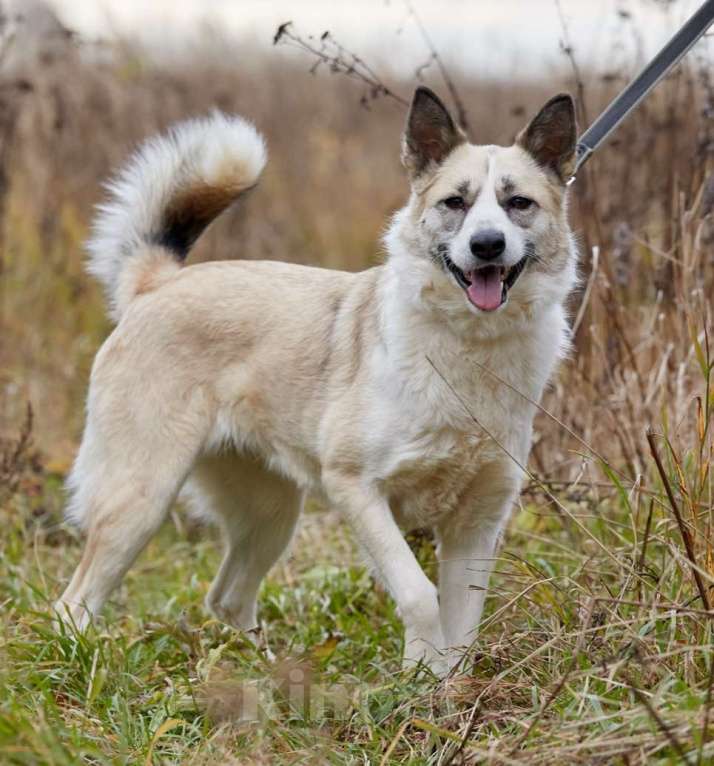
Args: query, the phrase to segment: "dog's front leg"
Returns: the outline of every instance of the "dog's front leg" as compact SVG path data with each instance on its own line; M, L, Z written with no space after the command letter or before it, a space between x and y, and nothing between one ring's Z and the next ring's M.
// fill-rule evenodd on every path
M503 523L507 517L509 503L502 508L502 512L483 517L467 526L443 524L438 528L439 591L442 625L448 650L449 664L453 666L459 663L465 651L475 640L482 613L489 580Z
M423 661L438 675L446 674L448 665L443 654L444 643L436 588L424 573L410 549L394 519L387 501L375 488L353 477L332 473L324 482L329 497L347 518L355 533L359 542L369 557L378 575L394 599L405 627L404 665L408 666Z

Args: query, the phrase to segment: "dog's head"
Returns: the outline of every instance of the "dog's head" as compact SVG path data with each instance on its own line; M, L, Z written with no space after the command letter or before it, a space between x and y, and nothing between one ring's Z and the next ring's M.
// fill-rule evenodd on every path
M517 312L562 300L574 282L575 264L574 248L566 216L566 182L575 168L577 132L573 99L567 94L551 99L517 137L513 146L480 146L469 143L437 96L427 88L419 87L414 95L403 139L402 160L409 173L413 193L407 207L397 215L387 240L391 251L395 243L404 260L412 258L412 266L422 273L430 271L437 289L447 304L454 305L453 295L458 296L459 305L477 314Z

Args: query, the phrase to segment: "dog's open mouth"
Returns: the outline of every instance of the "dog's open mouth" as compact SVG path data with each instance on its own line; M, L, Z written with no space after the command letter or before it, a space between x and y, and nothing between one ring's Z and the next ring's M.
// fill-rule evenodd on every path
M516 282L525 267L528 258L527 254L513 266L509 268L492 265L482 267L465 273L444 253L444 262L459 284L465 291L470 302L478 308L484 311L494 311L507 301L508 291Z

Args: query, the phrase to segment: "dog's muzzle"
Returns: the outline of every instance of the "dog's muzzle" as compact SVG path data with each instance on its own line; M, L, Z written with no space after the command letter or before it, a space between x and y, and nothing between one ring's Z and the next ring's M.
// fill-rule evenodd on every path
M528 247L526 253L516 264L509 268L497 265L487 264L465 273L450 258L444 246L438 250L439 258L444 267L450 272L461 288L465 291L470 302L476 307L483 311L494 311L507 301L509 290L513 287L525 268L532 255Z

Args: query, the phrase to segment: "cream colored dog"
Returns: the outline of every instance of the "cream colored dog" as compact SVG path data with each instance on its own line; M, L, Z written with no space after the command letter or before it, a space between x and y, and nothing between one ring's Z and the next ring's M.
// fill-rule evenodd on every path
M409 202L393 218L386 237L387 263L356 274L275 262L231 261L181 267L192 244L211 220L256 182L265 162L264 142L248 122L216 113L207 119L187 122L145 144L111 186L112 199L100 209L91 245L91 271L105 284L117 326L97 355L91 376L86 430L69 482L72 498L67 515L88 533L83 558L56 608L81 628L100 608L162 522L180 490L219 520L226 542L226 554L207 598L207 607L225 622L245 630L256 626L256 598L261 581L288 544L307 491L318 493L343 514L397 605L405 626L405 662L422 660L443 674L475 638L497 542L518 491L530 446L534 406L569 338L563 303L575 281L576 255L566 216L566 180L574 165L576 129L571 97L551 99L511 147L470 145L433 92L421 87L415 93L403 139L402 157L412 182ZM433 526L438 541L439 592L421 570L400 530Z

